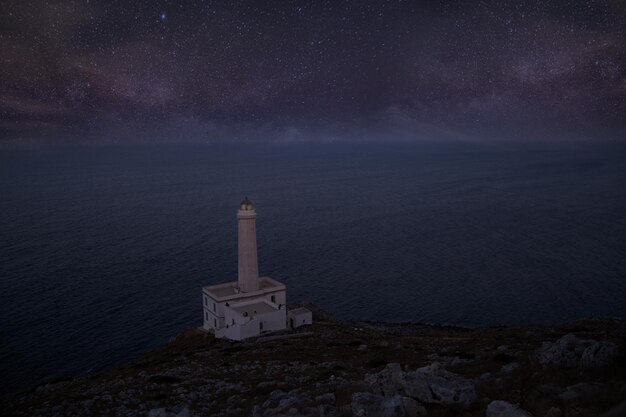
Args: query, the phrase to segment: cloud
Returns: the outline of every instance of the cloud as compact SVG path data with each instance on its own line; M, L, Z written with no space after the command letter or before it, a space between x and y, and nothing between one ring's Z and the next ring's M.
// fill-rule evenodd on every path
M3 113L24 114L28 115L39 116L56 115L66 113L68 110L58 103L43 102L39 99L27 98L23 98L12 96L8 96L0 96L0 112Z

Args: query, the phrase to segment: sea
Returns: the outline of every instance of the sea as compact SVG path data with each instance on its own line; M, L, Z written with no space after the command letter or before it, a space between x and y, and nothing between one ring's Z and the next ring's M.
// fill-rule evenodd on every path
M0 149L0 390L5 392L113 367L167 343L170 338L202 323L201 287L237 279L236 211L246 195L256 207L260 272L288 285L288 303L313 302L341 319L443 324L478 327L525 323L555 323L595 316L626 317L626 148L617 146L505 146L466 144L240 144L61 146Z

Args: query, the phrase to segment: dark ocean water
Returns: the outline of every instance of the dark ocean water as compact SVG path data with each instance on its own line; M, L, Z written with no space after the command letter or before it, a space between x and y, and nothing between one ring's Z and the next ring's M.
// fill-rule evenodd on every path
M341 318L398 321L420 321L475 326L527 322L549 323L594 315L626 316L626 151L618 149L540 150L499 150L466 146L299 146L237 147L208 146L92 147L0 152L0 366L2 391L118 364L165 343L172 336L201 322L201 286L236 279L236 209L244 194L257 206L260 272L287 283L289 302L313 301Z

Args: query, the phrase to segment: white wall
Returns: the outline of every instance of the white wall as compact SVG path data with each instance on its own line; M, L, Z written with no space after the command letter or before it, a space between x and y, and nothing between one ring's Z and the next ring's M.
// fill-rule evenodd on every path
M263 332L270 331L277 331L286 329L286 308L284 305L281 309L267 313L263 314L257 315L256 319L263 323Z
M218 302L204 292L202 294L203 316L203 328L206 330L214 329L216 337L227 337L236 340L241 340L248 337L258 336L260 333L259 326L259 322L263 322L263 328L262 332L271 331L283 330L287 328L286 307L286 290L279 290L248 299L242 296L242 299ZM255 324L248 324L252 319L249 317L241 317L225 304L234 304L244 301L251 301L264 299L270 302L272 294L275 297L274 304L283 306L279 310L255 316ZM233 318L238 325L242 330L234 330L232 322ZM217 322L217 328L214 323L215 319ZM213 306L215 303L215 312Z
M296 328L304 325L308 325L312 324L312 312L308 311L309 312L303 312L293 313L289 312L287 315L288 325L289 327ZM293 319L293 324L291 323Z
M229 325L217 330L215 334L217 338L228 338L232 340L242 340L247 338L259 336L260 335L259 324L256 319L252 319L246 323L240 324L236 323L235 325L229 324Z
M281 304L284 308L286 305L286 291L284 290L279 290L281 291L271 292L266 294L265 297L268 301L273 302L276 304ZM275 301L272 301L271 298L272 295L275 296Z
M243 317L239 315L233 310L227 307L225 308L224 327L216 330L216 337L225 337L235 340L242 340L251 337L256 337L263 333L268 332L278 331L286 329L286 309L283 305L281 309L262 314L258 314L253 317ZM261 322L263 325L263 329L261 329Z
M217 328L223 327L225 322L224 319L224 311L226 302L218 302L211 297L207 295L203 292L202 302L203 304L203 328L207 330L211 329L215 329L214 323L214 319L218 320L217 321ZM205 312L208 312L208 322L207 320Z

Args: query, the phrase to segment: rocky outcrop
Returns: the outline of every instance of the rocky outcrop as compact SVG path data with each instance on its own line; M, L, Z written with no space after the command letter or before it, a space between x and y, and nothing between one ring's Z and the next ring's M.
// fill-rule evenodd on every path
M366 380L374 391L388 397L395 395L399 395L412 398L423 404L438 404L448 406L468 407L476 398L474 385L471 381L451 372L447 371L438 363L434 363L428 366L420 368L415 371L403 372L399 364L393 363L387 365L380 373L367 375Z
M617 356L619 352L617 347L614 343L601 341L591 341L591 343L586 347L581 356L580 360L580 364L582 367L595 368L610 365Z
M601 416L602 417L621 417L626 416L626 401L625 401L613 408L606 413Z
M582 382L584 383L580 383L566 387L565 391L557 396L564 402L572 401L580 398L587 399L591 398L601 393L604 387L599 384L591 384Z
M26 417L33 416L46 417L106 415L125 417L273 417L277 416L306 417L400 416L407 417L440 416L490 417L494 416L535 417L598 417L626 396L626 376L618 370L626 363L626 358L617 355L617 349L625 349L626 320L592 320L565 325L570 335L557 340L553 334L563 334L562 327L530 326L466 329L415 324L324 321L320 319L296 339L268 338L239 342L217 339L201 331L189 331L175 338L167 345L120 368L82 377L44 384L38 387L0 397L2 416ZM612 364L617 372L594 368ZM548 369L555 366L565 369Z
M353 416L358 417L404 417L407 415L401 395L395 395L390 397L386 397L381 395L377 395L365 392L362 392L353 394L351 407Z
M596 368L608 365L618 356L618 349L616 345L610 342L580 339L572 334L568 334L553 342L544 342L540 348L535 352L534 358L541 364L545 366L551 366L567 368L585 367L590 368Z
M488 406L486 412L486 417L533 417L533 415L523 410L516 406L505 401L496 400L491 402Z
M179 412L178 413L174 412L169 412L164 408L158 408L156 409L151 409L148 413L148 417L189 417L189 412L188 408L184 408Z
M353 394L351 408L353 417L381 416L392 417L415 417L426 416L427 412L426 408L413 398L408 397L404 397L400 395L386 396L374 394L367 392L361 392Z

